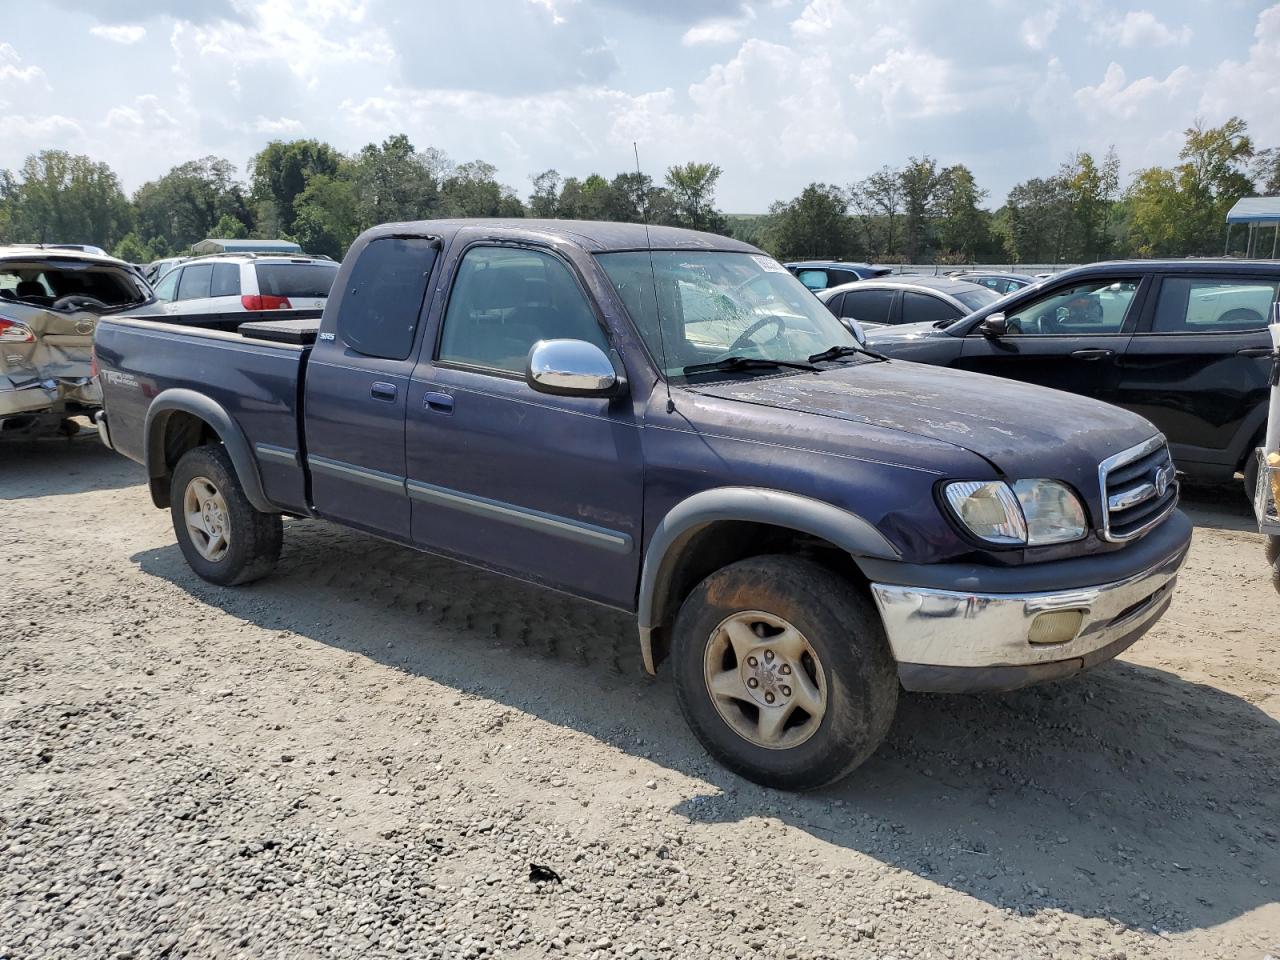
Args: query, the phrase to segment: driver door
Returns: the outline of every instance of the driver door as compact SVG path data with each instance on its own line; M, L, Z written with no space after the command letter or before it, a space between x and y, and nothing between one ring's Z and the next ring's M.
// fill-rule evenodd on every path
M1009 333L996 337L985 336L979 323L966 335L957 367L1115 402L1119 388L1122 361L1147 292L1150 278L1140 275L1122 277L1109 276L1057 285L1005 314Z

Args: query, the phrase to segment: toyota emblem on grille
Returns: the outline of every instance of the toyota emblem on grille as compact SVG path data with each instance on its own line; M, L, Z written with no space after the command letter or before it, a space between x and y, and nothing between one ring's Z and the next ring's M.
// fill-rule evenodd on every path
M1172 464L1161 465L1155 472L1154 479L1154 485L1157 496L1163 497L1167 491L1172 480L1174 472Z

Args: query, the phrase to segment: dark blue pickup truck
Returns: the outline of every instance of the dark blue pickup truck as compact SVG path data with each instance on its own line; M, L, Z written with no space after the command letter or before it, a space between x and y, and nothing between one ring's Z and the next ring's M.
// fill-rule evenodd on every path
M196 573L217 584L245 583L269 573L281 550L281 515L321 518L636 614L646 669L669 657L682 711L710 753L744 776L783 788L812 788L846 775L875 750L891 724L899 689L946 692L1004 690L1068 675L1115 657L1165 612L1191 537L1165 440L1144 418L1097 401L986 376L886 359L869 351L780 264L752 246L719 236L639 225L550 221L442 221L387 225L362 234L344 260L322 318L244 322L245 317L103 317L94 342L104 393L103 440L146 466L155 506L170 509L179 545Z

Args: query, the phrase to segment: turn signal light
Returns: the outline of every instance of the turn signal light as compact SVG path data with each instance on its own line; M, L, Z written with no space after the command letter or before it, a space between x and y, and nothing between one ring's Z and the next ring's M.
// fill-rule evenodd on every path
M33 331L26 325L18 321L0 317L0 342L9 343L32 343L36 341Z
M260 294L258 295L242 295L241 300L243 308L251 311L264 310L291 309L291 304L287 297Z

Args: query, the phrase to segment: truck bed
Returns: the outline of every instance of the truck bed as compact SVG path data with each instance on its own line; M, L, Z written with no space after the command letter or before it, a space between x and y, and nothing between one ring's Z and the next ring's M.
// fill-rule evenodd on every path
M299 434L303 365L319 323L319 311L266 311L258 313L123 316L102 318L96 339L97 364L109 415L106 425L110 446L136 460L146 463L149 451L138 448L143 442L147 414L154 401L168 391L192 391L211 399L228 413L247 441L266 496L272 506L286 512L307 512L305 475L296 453L303 448Z

